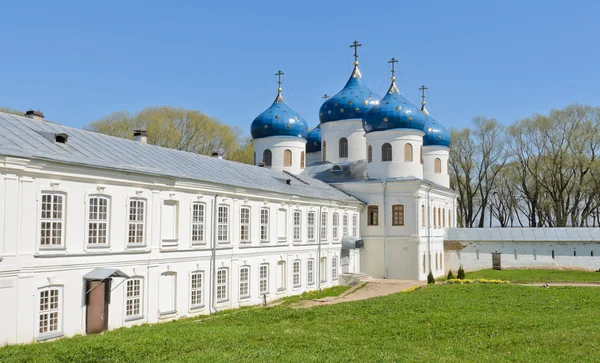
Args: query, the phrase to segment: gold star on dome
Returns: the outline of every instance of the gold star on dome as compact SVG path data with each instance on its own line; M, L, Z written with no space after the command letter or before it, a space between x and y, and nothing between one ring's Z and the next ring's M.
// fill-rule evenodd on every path
M264 127L266 129L268 129L268 125L265 124Z
M355 108L355 112L359 112L361 110L358 108L359 107Z
M384 122L388 122L388 118L386 117L384 117L383 120Z
M275 119L279 119L280 117L280 115L276 115L275 118Z
M408 120L410 122L412 122L412 117L409 117Z
M321 111L320 116L323 116L323 113Z
M329 109L328 114L331 114L331 110L330 111Z
M352 105L354 103L351 101L352 100L348 101L348 105Z
M336 107L339 105L336 101L334 104L335 108Z
M368 105L369 100L368 102L368 100L364 100L363 103L366 105Z
M401 106L397 106L396 109L398 111L399 111L403 108Z
M343 115L344 112L344 108L341 108L340 111Z

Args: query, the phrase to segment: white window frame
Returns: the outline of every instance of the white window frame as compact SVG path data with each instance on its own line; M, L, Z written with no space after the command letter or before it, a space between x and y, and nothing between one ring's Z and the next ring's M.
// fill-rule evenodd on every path
M287 262L284 260L279 260L277 263L277 292L279 293L283 292L287 290Z
M37 341L58 337L63 335L63 286L59 285L50 285L42 287L38 290L37 299ZM46 331L42 331L42 321L46 321ZM53 330L49 330L53 326L52 322L54 313L55 326L57 327Z
M159 276L159 315L171 315L177 313L177 273L172 271L167 271L160 274ZM160 301L160 297L165 296L165 292L162 288L161 284L162 280L161 276L169 276L172 280L172 309L163 311L160 308L161 304Z
M146 235L147 209L147 199L143 198L130 198L127 203L127 246L132 247L145 246L146 242ZM142 204L142 218L140 221L139 214L140 207L139 205L140 201ZM136 203L134 208L136 213L132 214L131 211L132 211L132 203ZM132 226L134 232L133 236L134 242L131 242L131 238ZM138 236L141 230L141 238ZM136 217L132 220L132 216ZM139 238L141 241L137 242Z
M333 256L332 259L331 274L332 272L332 280L338 280L338 258L337 256Z
M339 239L339 213L335 212L337 213L333 213L332 222L332 237L334 241L340 240Z
M348 214L344 213L342 217L342 236L344 236L348 235L349 227L349 218Z
M230 209L229 205L225 204L219 204L217 208L217 244L226 244L230 243L229 233Z
M250 266L246 265L244 265L240 267L239 281L239 295L240 299L246 299L251 297L250 288Z
M133 277L126 280L124 284L124 309L125 321L137 320L143 318L143 302L144 280L142 277ZM128 308L128 302L132 301L133 306L132 307L131 313L129 313ZM136 281L139 288L137 289L137 294L134 294L136 291L135 289ZM135 305L136 300L138 305L136 313ZM131 282L131 295L129 295L130 287Z
M312 211L309 211L307 215L307 238L309 242L314 242L315 240L315 229L316 213ZM312 223L311 221L312 218Z
M352 234L354 237L358 237L358 215L355 213L353 213L352 216Z
M249 243L251 240L251 206L242 206L240 209L240 243ZM243 215L247 212L247 216ZM245 234L244 232L245 229Z
M269 208L261 208L260 231L260 241L263 242L269 242L270 238L270 212Z
M190 294L189 296L190 310L199 309L204 307L204 271L197 270L190 273Z
M327 243L327 225L328 213L326 212L322 212L321 214L320 233L320 239L321 243Z
M327 281L327 257L324 256L320 258L320 269L319 274L320 282L322 283L326 283Z
M217 302L225 302L229 300L229 293L228 289L229 277L229 269L226 267L222 267L217 269L216 280L216 294ZM224 273L224 278L222 277Z
M311 286L314 285L315 281L315 277L314 273L315 259L313 258L309 258L307 261L307 285Z
M298 259L293 261L293 288L297 288L301 287L301 260Z
M87 197L86 212L86 241L87 247L94 248L110 246L110 234L111 200L110 196L99 194L92 194ZM105 212L101 212L100 201L106 201ZM98 202L95 207L96 207L95 211L91 211L92 205L92 200L97 200ZM105 242L91 242L92 238L98 241L103 237ZM91 226L95 223L96 227L93 234ZM104 232L104 236L99 236L102 229ZM100 218L104 213L105 218ZM99 228L104 224L104 229ZM95 214L96 218L91 218Z
M178 245L179 235L179 201L172 199L163 199L161 205L161 220L160 218L161 228L160 235L162 244L168 246ZM163 236L165 226L163 224L163 220L165 211L164 209L165 205L171 205L174 209L173 224L172 228L173 228L172 238L164 238L164 234Z
M62 192L45 191L40 194L40 200L39 204L40 210L38 215L39 221L38 225L40 229L38 236L38 241L40 249L64 249L66 246L65 242L66 222L66 214L67 194ZM54 197L60 197L60 209L56 211L61 213L59 217L53 213L57 202ZM49 211L44 210L44 207L48 202L43 199L50 197L49 205L50 209ZM54 234L54 239L58 243L52 243L53 239ZM46 231L50 235L46 238ZM49 241L49 243L42 243L45 241ZM50 228L44 228L44 226L49 227Z
M259 294L262 295L269 294L269 265L268 263L264 263L259 265Z
M293 213L293 239L296 243L301 241L301 219L302 221L301 215L301 211L296 209Z
M191 241L192 245L202 245L206 244L205 236L206 228L206 203L200 202L193 202L191 205L191 233L190 231Z

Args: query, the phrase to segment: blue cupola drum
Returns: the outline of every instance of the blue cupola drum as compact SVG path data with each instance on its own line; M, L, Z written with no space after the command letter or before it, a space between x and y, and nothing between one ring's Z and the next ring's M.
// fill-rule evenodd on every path
M441 146L450 147L451 139L451 134L449 130L429 116L426 116L425 130L425 134L423 137L423 146Z
M277 97L271 106L266 110L255 118L251 125L251 135L253 139L272 137L296 137L306 139L308 134L308 124L302 117L286 104L281 94L281 89L279 89Z
M317 126L308 133L308 136L306 146L306 152L309 153L316 152L320 152L321 150L321 131L320 127Z

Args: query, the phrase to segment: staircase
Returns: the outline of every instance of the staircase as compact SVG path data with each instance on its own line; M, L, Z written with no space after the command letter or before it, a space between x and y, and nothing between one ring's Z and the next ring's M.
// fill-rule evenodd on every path
M339 285L344 286L354 286L358 284L362 281L368 279L369 277L367 274L363 273L342 273L339 277Z

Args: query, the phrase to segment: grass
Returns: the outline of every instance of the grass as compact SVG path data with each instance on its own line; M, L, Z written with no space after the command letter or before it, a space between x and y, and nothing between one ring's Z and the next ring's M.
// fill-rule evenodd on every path
M431 285L409 293L401 293L369 300L303 309L295 309L284 306L247 310L200 321L192 319L111 331L102 335L82 336L45 343L0 348L0 362L142 362L299 361L404 361L465 362L498 361L526 362L531 361L595 362L600 355L600 328L596 319L600 297L600 287L559 287L547 288L512 285Z
M516 283L530 283L565 282L600 283L600 273L587 271L575 270L556 270L534 269L520 269L497 270L488 269L466 273L466 279L494 279L507 280Z
M321 291L317 290L305 292L299 295L296 295L283 298L279 301L282 301L281 305L288 305L305 300L310 300L321 299L327 297L335 297L340 295L350 289L350 286L332 286L334 287L326 288L322 289Z

